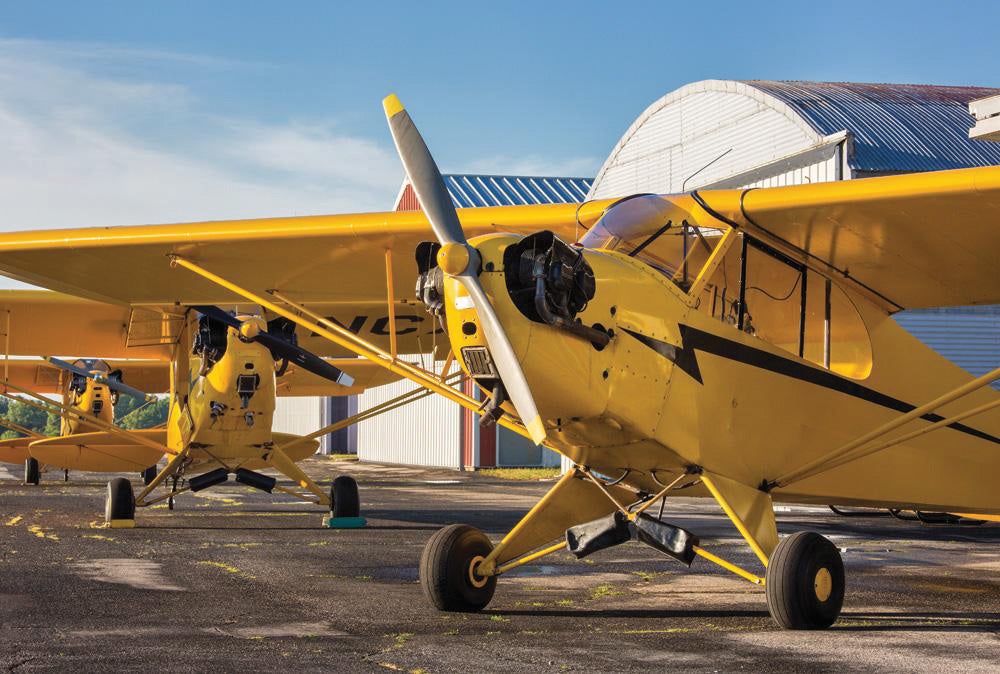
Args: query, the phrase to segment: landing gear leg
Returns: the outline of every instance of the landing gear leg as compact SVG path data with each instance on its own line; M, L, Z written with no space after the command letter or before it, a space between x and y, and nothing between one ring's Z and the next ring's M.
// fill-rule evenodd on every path
M483 577L476 573L478 565L493 550L493 545L482 532L468 525L454 524L441 529L433 535L424 548L421 558L419 570L420 582L425 594L434 606L440 610L466 612L478 611L486 607L494 595L496 584L496 576Z
M836 620L842 608L845 590L845 575L841 556L836 546L826 538L814 532L798 532L782 539L772 554L766 573L765 587L768 609L775 622L785 629L823 629L831 626Z
M40 468L38 460L30 456L25 462L25 472L24 483L27 485L38 485L40 480Z
M177 487L179 479L179 475L174 474L171 479L172 481L171 494L168 499L168 510L174 510L174 495L177 491Z

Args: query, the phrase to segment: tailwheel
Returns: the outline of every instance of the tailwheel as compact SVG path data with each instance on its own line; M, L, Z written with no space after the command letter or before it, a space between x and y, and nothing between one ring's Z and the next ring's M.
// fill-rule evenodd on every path
M493 597L496 585L496 576L482 577L475 573L476 566L492 551L493 545L481 531L468 525L454 524L441 529L432 536L424 548L421 558L419 572L420 581L426 596L437 609L447 611L473 612L485 608Z
M40 480L40 466L38 460L30 456L25 462L25 472L24 483L27 485L38 485Z
M143 484L147 486L152 483L156 476L158 472L156 467L158 466L154 465L149 467L142 471L141 476L143 480Z
M331 518L355 518L360 516L360 497L356 481L351 476L339 476L334 481L331 488Z
M786 629L823 629L832 625L838 617L842 607L845 590L845 575L841 556L836 546L826 538L814 532L797 532L781 540L770 559L766 572L765 587L768 609L776 623Z
M120 477L110 480L107 486L105 517L107 526L114 528L129 528L135 526L135 501L133 489L130 481Z

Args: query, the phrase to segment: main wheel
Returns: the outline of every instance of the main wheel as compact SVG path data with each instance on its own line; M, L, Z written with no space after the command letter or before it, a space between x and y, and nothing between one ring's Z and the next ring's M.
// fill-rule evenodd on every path
M437 531L426 544L421 557L419 572L420 581L425 594L434 606L440 610L470 612L481 610L489 604L495 592L496 576L482 577L474 572L474 567L492 551L493 545L481 531L468 525L454 524Z
M770 559L766 573L765 586L768 609L776 623L786 629L823 629L832 625L838 617L842 607L845 591L845 573L840 553L836 546L826 538L814 532L797 532L781 540Z
M151 483L158 473L157 466L153 465L145 469L141 474L143 480L143 484L147 486Z
M351 476L340 476L335 479L331 488L331 514L332 518L351 517L360 517L360 500L357 482Z
M124 478L119 477L111 479L107 486L105 517L107 523L117 520L135 520L135 502L133 489L130 481Z
M40 481L40 468L38 460L30 456L25 462L25 475L24 480L25 484L38 485Z

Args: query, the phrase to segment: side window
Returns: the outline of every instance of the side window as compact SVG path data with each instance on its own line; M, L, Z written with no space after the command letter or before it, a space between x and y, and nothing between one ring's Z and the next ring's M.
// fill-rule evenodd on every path
M865 326L856 308L844 291L832 282L766 245L748 238L741 237L734 242L700 294L699 309L737 328L844 376L861 379L870 375L872 364L870 340Z

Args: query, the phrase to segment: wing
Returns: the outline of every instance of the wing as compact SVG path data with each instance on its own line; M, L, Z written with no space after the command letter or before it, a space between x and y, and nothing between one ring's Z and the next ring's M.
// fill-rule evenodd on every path
M882 298L887 310L1000 303L1000 275L997 271L996 251L1000 249L1000 167L981 168L913 174L737 192L702 192L700 196L712 207L766 238L772 238L832 269L835 274L860 284Z
M0 354L11 356L40 356L44 355L169 360L169 350L164 344L158 344L131 348L125 343L133 313L126 307L100 303L59 293L36 290L0 290Z
M184 269L171 267L170 255L182 255L231 282L258 293L274 288L384 347L388 344L388 290L387 277L391 277L400 352L430 352L439 328L416 302L415 283L418 272L414 255L417 244L434 237L421 211L160 225L19 232L0 235L0 273L22 281L104 303L147 307L151 322L166 307L205 304L232 306L240 297ZM574 204L468 209L459 212L469 236L505 231L530 232L548 228L571 241L599 216L606 202L593 202L581 208ZM321 356L346 356L315 339L302 345Z
M420 242L434 237L422 212L399 212L159 225L17 232L0 235L0 269L8 277L97 301L136 305L160 305L233 304L239 297L182 269L171 269L169 255L181 255L242 286L258 291L274 288L294 292L297 300L314 303L386 303L386 250L391 251L395 300L413 302L416 267L413 253ZM561 236L574 239L577 205L555 205L467 209L459 213L470 236L502 231L558 230Z

